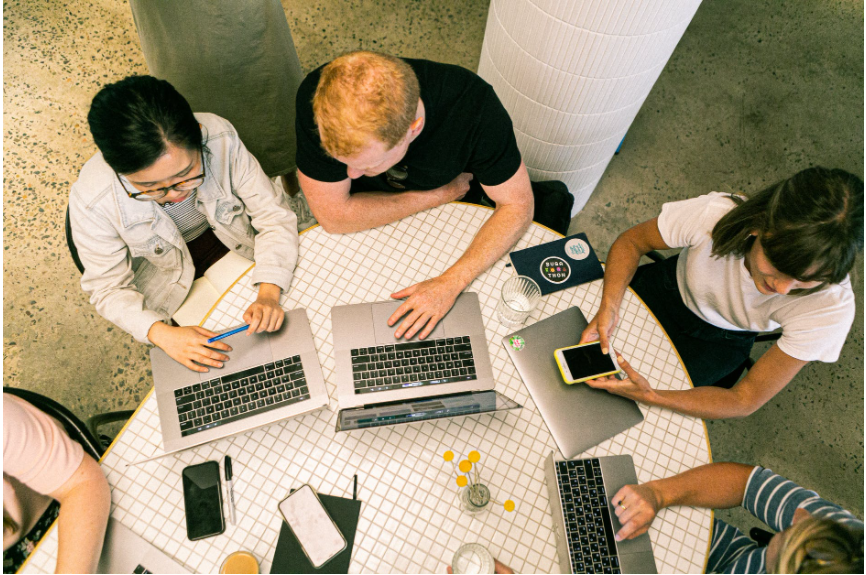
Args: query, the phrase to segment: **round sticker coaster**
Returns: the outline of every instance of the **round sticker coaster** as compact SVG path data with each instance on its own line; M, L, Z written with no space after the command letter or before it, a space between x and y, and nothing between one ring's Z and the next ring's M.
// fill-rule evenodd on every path
M543 278L555 284L560 284L566 281L570 276L571 270L570 266L563 258L557 257L548 257L541 262L540 267L540 272Z
M514 350L519 351L523 350L525 347L525 341L520 335L516 335L509 338L509 343Z
M575 260L582 260L589 256L590 252L590 248L587 242L579 238L573 238L566 243L565 250L566 255Z

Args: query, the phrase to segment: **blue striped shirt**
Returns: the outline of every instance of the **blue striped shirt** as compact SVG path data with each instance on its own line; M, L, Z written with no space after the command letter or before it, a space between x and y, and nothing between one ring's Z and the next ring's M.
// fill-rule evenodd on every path
M748 481L743 503L743 507L775 531L782 531L793 524L794 513L799 507L809 511L812 515L837 521L853 529L863 531L863 523L846 510L819 497L817 493L805 489L767 469L755 467ZM715 520L711 548L706 573L766 573L766 547L759 547L751 538L721 520Z

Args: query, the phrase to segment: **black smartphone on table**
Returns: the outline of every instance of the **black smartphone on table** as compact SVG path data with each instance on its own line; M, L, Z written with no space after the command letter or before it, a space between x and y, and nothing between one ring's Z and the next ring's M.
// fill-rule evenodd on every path
M225 531L225 522L223 512L223 501L219 465L215 460L186 467L182 473L182 478L186 521L188 538L193 541L221 534Z

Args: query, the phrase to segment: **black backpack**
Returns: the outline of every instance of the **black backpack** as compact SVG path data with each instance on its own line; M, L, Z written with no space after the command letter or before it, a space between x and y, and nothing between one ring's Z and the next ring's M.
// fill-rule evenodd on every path
M571 217L571 212L574 202L574 197L570 194L566 185L560 181L551 180L540 182L531 182L535 205L533 217L533 221L553 230L562 235L567 235ZM491 207L495 207L495 203L487 195L477 180L473 179L470 183L470 190L460 201Z
M535 205L533 218L535 222L551 229L564 236L568 233L571 217L571 211L574 204L574 199L564 182L552 180L551 181L531 182Z

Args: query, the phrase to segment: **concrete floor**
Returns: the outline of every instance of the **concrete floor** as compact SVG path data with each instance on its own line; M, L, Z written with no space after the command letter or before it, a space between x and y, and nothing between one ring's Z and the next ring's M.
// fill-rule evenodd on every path
M863 175L863 1L780 2L776 0L706 0L688 29L587 206L572 222L571 231L585 231L603 256L619 231L657 215L663 202L720 190L756 190L812 164L839 167ZM110 0L82 2L11 0L4 2L4 384L31 389L58 399L82 417L111 410L134 408L152 386L146 348L97 315L78 286L79 275L68 255L62 230L68 190L84 162L96 151L85 123L89 102L100 86L133 73L147 73L128 5ZM838 363L811 365L763 409L745 420L708 423L714 459L763 464L862 515L864 494L863 262L861 254L853 279L857 298L857 319ZM476 70L489 0L455 3L447 0L403 1L283 0L302 65L307 71L349 49L364 48L458 64ZM740 512L722 514L740 525L750 524Z

